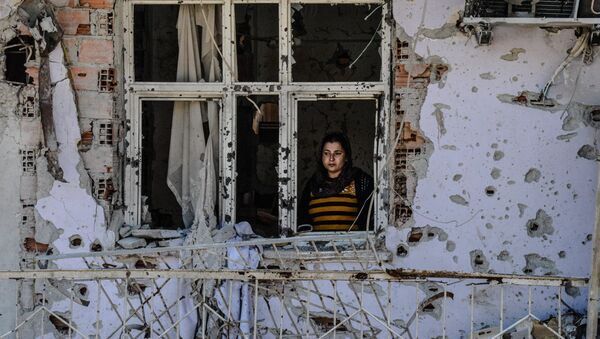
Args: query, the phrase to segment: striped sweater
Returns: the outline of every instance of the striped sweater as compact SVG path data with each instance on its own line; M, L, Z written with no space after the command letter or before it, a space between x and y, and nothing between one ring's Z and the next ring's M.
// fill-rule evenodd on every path
M311 196L308 213L311 219L314 231L345 231L358 229L356 221L360 207L357 199L355 181L353 180L350 184L343 189L340 193L326 197L317 197Z

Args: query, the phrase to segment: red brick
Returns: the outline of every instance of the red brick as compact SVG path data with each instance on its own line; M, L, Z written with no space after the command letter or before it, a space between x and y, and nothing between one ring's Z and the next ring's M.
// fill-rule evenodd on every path
M80 0L79 2L80 6L93 8L106 9L112 9L114 4L114 0Z
M97 90L98 82L98 69L94 67L87 67L73 66L69 67L72 79L73 79L73 85L76 90Z
M35 67L27 67L26 69L26 73L32 78L33 82L34 85L38 85L39 72L39 68L37 66Z
M87 9L58 8L56 11L56 18L60 26L63 30L66 35L73 35L78 34L78 30L80 25L84 26L90 26L90 11Z
M408 87L410 80L410 75L406 70L404 65L399 63L396 67L395 72L395 86L398 87Z
M79 47L79 53L78 57L80 63L109 64L113 64L113 44L112 40L100 39L81 39Z

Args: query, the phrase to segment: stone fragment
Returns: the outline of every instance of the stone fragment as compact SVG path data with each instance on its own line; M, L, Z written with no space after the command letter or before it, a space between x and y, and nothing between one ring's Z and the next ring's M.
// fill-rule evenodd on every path
M175 239L170 239L158 241L158 246L161 247L167 247L182 246L184 241L183 242L183 238L173 238Z
M168 239L177 238L181 237L181 233L177 230L159 229L145 229L141 228L143 229L132 230L132 236L137 237L148 239Z
M117 242L122 248L127 249L134 249L138 248L145 247L147 243L145 239L136 237L129 237L121 239Z
M130 226L124 225L119 229L119 233L122 238L129 237L127 236L131 235L132 227Z

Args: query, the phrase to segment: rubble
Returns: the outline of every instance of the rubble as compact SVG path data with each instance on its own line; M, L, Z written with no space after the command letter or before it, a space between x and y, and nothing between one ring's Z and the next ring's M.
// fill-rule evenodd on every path
M182 236L179 230L175 230L161 229L138 229L131 232L132 236L137 237L148 239L167 239L178 238Z
M116 243L125 249L133 249L138 248L145 247L147 244L146 240L142 238L132 237L128 237L120 240Z

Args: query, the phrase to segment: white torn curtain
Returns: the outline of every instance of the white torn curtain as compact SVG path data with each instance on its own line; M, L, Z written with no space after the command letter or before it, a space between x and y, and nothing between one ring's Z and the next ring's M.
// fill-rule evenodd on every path
M175 101L173 113L168 165L167 183L182 208L183 223L191 230L186 239L186 243L203 243L212 242L210 231L217 223L215 212L216 206L217 184L216 170L218 162L218 104L214 102L190 101ZM215 44L212 39L220 24L217 20L220 16L215 5L180 5L177 24L179 50L176 81L181 82L211 82L220 81L221 73ZM192 289L188 281L178 280L181 295L187 296L180 303L180 313L187 315L180 325L180 337L185 338L195 338L198 319ZM213 258L199 258L203 263L212 262L217 266L220 261ZM205 134L204 123L208 124L208 134ZM201 27L201 39L199 39L199 27Z
M169 155L167 183L181 206L184 224L192 229L193 232L216 226L215 204L217 192L216 170L218 162L218 104L214 102L188 101L175 101L174 106ZM177 23L179 50L177 72L177 82L211 82L220 81L221 74L216 47L213 40L220 24L217 20L220 16L216 5L181 5ZM208 123L208 135L205 134L204 123ZM201 39L199 39L199 27L201 27Z

